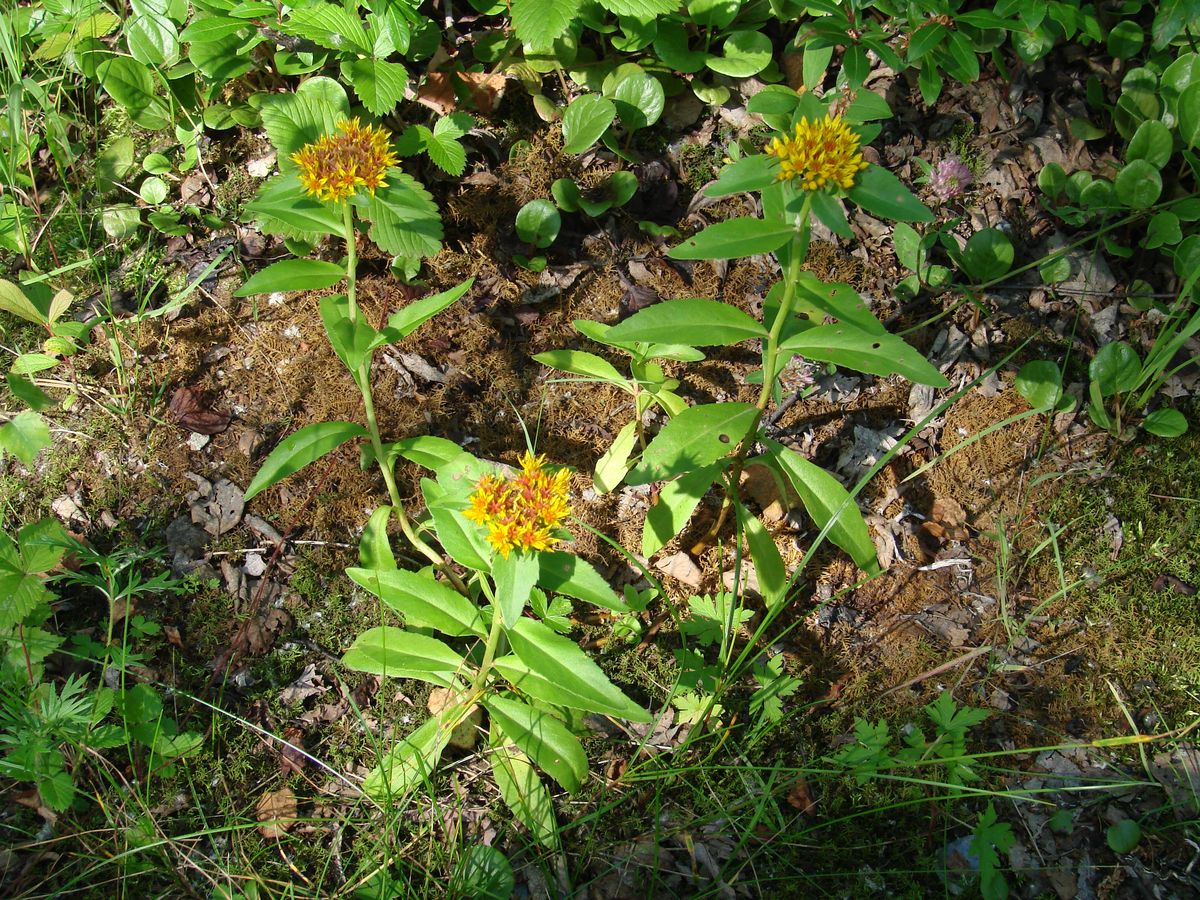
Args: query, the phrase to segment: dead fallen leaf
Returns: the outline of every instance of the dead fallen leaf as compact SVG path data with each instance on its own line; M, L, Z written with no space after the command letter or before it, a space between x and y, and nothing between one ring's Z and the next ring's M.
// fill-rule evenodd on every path
M798 810L803 814L811 815L816 805L816 801L812 794L805 778L801 774L796 779L789 790L786 799L789 805Z
M293 791L287 786L278 790L266 793L260 799L256 807L256 817L260 823L259 830L263 837L270 839L278 839L284 837L289 828L295 824L298 811L297 799Z
M667 575L678 580L691 587L698 588L702 579L702 574L700 569L687 553L681 551L662 559L655 563L655 567Z
M468 97L471 105L481 112L490 113L495 110L503 96L506 86L506 76L501 73L484 73L445 71L431 72L427 74L425 81L418 90L416 100L441 115L447 115L459 107L459 90Z
M299 728L291 727L283 730L282 737L287 743L280 746L280 760L281 772L285 777L290 774L299 772L308 764L308 759L304 752L304 732Z
M951 498L938 497L934 500L929 519L922 523L921 528L925 533L939 542L946 541L965 541L969 536L966 526L967 518L966 512L958 501Z
M201 390L191 387L183 386L175 390L169 402L169 412L172 419L180 426L191 431L207 435L219 434L227 429L233 417L227 412L215 409Z

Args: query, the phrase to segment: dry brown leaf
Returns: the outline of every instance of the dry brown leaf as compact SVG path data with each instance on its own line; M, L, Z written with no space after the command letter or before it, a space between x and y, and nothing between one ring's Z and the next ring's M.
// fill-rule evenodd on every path
M298 807L296 795L288 786L278 790L265 793L260 799L256 807L256 817L260 823L259 830L263 837L270 839L278 839L284 837L289 828L293 826L297 819Z
M806 815L811 815L816 805L816 801L804 777L800 774L791 787L786 798L789 805Z
M701 584L702 574L700 569L687 553L680 551L658 561L654 566L667 575L678 580L691 587L696 588Z
M227 429L233 417L230 413L215 409L201 390L192 387L184 386L175 390L170 399L168 408L171 418L183 428L200 434L211 435L221 433Z
M453 112L458 108L457 88L461 87L469 97L472 105L481 112L490 113L496 109L505 92L506 76L499 73L484 73L445 71L429 72L417 93L417 101L443 116Z
M304 734L301 729L294 727L283 730L282 737L286 744L281 745L280 754L281 772L285 777L290 774L299 772L308 764L308 759L304 751Z

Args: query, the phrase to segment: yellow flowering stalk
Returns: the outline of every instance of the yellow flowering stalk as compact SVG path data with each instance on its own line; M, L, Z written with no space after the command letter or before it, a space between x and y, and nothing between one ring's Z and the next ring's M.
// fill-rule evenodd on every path
M766 153L777 157L780 162L779 180L796 180L805 191L820 190L832 185L848 190L853 187L857 174L869 167L859 148L859 138L840 117L828 115L822 120L801 120L795 127L794 135L789 138L775 138L766 148Z
M507 557L512 550L550 550L558 541L553 530L571 513L567 498L568 471L564 469L551 473L544 470L545 457L526 452L520 460L521 472L510 479L487 474L480 478L463 514L466 519L488 528L488 540L502 556Z
M340 203L352 196L359 187L366 188L372 195L378 188L386 186L385 175L388 168L397 165L398 158L391 148L388 132L379 126L362 125L356 117L336 123L337 134L323 136L314 143L306 145L290 157L299 169L299 179L309 194L323 201Z

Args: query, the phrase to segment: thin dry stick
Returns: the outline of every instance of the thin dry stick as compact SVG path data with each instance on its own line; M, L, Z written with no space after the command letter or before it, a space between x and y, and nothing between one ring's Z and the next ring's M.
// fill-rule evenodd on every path
M881 696L886 696L907 688L924 681L931 677L935 677L987 653L992 650L992 646L983 646L974 649L934 668L916 676L884 692Z

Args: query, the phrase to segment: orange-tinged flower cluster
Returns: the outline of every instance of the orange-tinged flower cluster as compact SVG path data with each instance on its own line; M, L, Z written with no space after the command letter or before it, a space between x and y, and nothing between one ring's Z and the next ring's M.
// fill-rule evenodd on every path
M388 168L397 165L398 158L391 148L388 132L379 126L362 125L357 117L337 122L337 134L324 136L314 143L306 145L289 158L299 167L299 179L308 193L323 201L341 202L351 197L360 186L373 193L378 188L386 186L384 178Z
M822 120L802 120L797 124L792 138L776 138L766 147L766 152L779 158L781 170L778 180L799 180L802 188L807 191L821 190L829 186L839 186L844 189L851 189L857 174L868 166L859 149L859 138L840 117L828 115Z
M568 471L564 469L551 473L544 470L545 457L526 453L520 460L521 472L509 479L493 475L482 476L469 500L470 505L463 515L471 521L488 528L488 541L505 557L513 550L549 550L558 542L552 531L571 513L567 498Z

